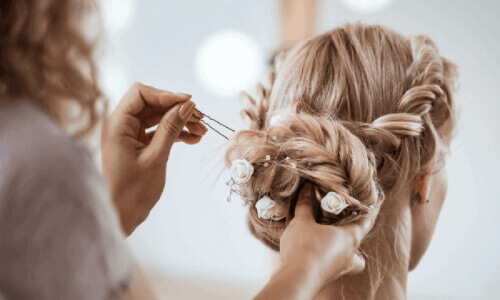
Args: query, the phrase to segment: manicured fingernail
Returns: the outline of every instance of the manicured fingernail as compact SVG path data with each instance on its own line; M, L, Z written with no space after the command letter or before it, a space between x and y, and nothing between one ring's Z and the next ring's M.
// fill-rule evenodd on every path
M191 116L193 112L195 107L195 103L191 101L186 101L188 102L183 103L179 110L179 115L182 119L186 120L187 119Z
M198 118L201 119L205 116L197 109L196 108L193 114L194 115Z
M191 94L183 93L176 93L179 95L183 96L187 98L191 98L193 96Z

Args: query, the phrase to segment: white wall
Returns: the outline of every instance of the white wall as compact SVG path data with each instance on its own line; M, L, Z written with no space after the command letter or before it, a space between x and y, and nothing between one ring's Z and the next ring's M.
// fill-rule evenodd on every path
M500 1L465 1L428 0L424 1L397 0L381 11L369 13L354 12L338 1L322 1L320 8L320 30L324 31L349 21L384 24L404 33L427 33L440 45L442 54L457 63L461 70L461 88L458 99L462 109L459 133L452 146L452 154L448 161L449 175L449 193L431 247L418 268L409 277L410 298L472 299L493 297L500 292L499 226L500 199L498 170L500 166L500 137L498 133L500 106L500 57ZM224 183L229 176L222 172L222 152L216 150L225 141L210 131L202 143L196 146L176 145L168 167L168 181L164 195L147 220L129 240L130 247L141 262L175 276L235 283L258 287L264 283L269 272L269 252L251 236L245 226L245 211L237 201L227 203L225 199L229 193ZM122 30L109 34L112 41L106 67L111 76L106 79L113 101L132 81L139 81L169 90L191 93L201 109L236 128L242 128L239 118L239 103L237 97L221 97L213 95L196 80L193 63L196 50L205 37L219 30L231 28L245 32L263 48L267 57L276 49L278 3L269 0L249 1L210 0L152 0L144 1L122 0L112 14L119 14L128 7L122 3L132 2L131 23Z

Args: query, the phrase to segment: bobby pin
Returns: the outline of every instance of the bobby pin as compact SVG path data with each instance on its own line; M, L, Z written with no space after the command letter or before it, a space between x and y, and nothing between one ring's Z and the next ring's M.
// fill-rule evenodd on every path
M213 118L197 109L194 109L199 113L203 116L203 117L200 118L200 117L193 115L195 118L199 119L202 123L227 140L229 140L229 138L218 130L216 129L206 121L202 119L205 117L219 125L223 127L232 132L235 132L235 130L229 127Z

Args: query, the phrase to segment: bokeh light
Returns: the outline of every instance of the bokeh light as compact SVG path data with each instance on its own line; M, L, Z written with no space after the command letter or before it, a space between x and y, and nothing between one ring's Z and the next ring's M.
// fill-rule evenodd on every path
M372 13L380 11L389 6L393 1L394 0L341 0L342 3L351 9L357 12L362 13Z
M124 62L120 61L117 57L105 57L101 62L101 72L100 77L101 83L105 93L108 97L110 101L110 109L114 109L123 95L125 94L129 87L132 83L131 73Z
M136 5L135 0L101 0L102 11L104 23L105 27L109 34L113 35L122 33L128 29L134 17L136 9Z
M250 36L243 31L235 30L222 30L214 33L207 37L201 44L197 50L195 58L195 72L198 79L207 90L218 96L234 96L242 90L250 88L256 84L263 70L264 64L264 57L263 52L256 41Z

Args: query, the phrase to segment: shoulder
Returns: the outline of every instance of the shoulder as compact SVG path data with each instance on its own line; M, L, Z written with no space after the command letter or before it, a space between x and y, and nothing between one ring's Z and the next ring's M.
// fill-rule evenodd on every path
M83 216L95 215L97 208L105 204L108 196L107 191L101 176L95 166L90 153L84 145L66 134L57 123L32 104L26 101L17 101L0 100L0 216L8 212L30 212L37 213L49 207L62 207L79 209Z
M124 242L117 217L112 207L104 181L97 169L87 148L80 142L71 138L52 120L30 103L4 104L0 99L0 235L10 246L3 250L0 242L0 251L6 255L0 259L0 282L3 278L15 287L35 272L42 272L48 262L52 266L50 274L31 283L32 287L22 289L20 284L19 291L27 295L37 289L42 290L49 286L57 287L61 295L68 295L68 300L76 295L89 294L89 289L96 288L95 293L103 292L116 293L123 290L123 285L128 283L133 270L133 262ZM45 296L50 295L56 292L47 290ZM6 279L4 274L14 274ZM27 266L22 261L31 261ZM89 276L78 276L82 272ZM37 247L32 247L34 240ZM15 256L14 260L6 259ZM14 236L12 228L16 228Z
M26 175L57 177L76 170L84 171L93 165L90 153L82 142L76 140L67 135L54 120L28 101L18 100L0 100L0 160L3 166L1 170L10 174L14 172Z

